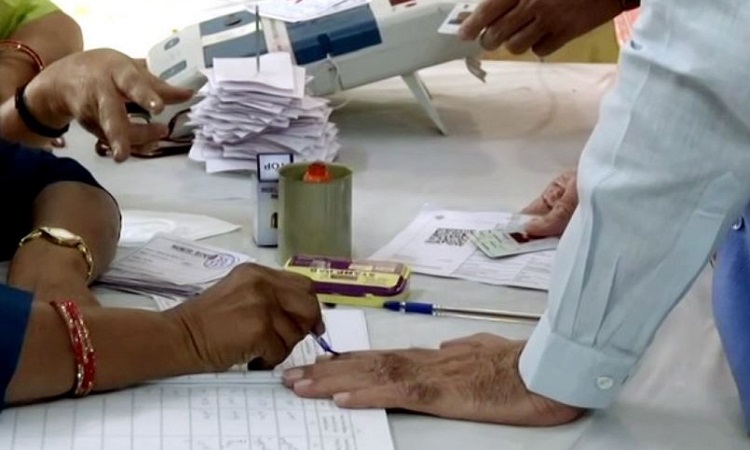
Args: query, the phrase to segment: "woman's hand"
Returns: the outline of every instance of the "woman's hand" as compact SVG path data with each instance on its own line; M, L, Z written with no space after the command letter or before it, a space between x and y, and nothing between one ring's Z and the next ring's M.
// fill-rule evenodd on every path
M253 361L253 367L270 369L282 362L291 352L297 343L309 333L322 334L325 330L322 320L320 306L311 280L305 277L252 264L244 264L234 269L228 276L199 296L164 313L179 324L184 331L186 347L182 351L186 354L192 354L198 371L215 372L224 371L235 365Z
M193 96L193 91L172 86L150 73L142 61L134 60L119 52L107 49L99 49L74 54L59 60L45 69L29 83L26 89L26 102L33 115L42 123L53 128L61 128L74 119L79 121L83 127L101 139L108 142L116 161L124 161L130 154L132 148L142 148L151 146L167 135L168 129L164 124L134 124L129 121L125 106L127 102L134 102L154 115L160 113L165 105L185 102Z

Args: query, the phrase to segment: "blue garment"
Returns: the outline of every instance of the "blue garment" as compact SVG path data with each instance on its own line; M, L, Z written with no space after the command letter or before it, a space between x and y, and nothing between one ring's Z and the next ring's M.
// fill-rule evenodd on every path
M58 158L47 152L28 148L0 140L0 192L3 208L0 224L0 260L11 259L20 239L31 231L33 220L33 205L36 198L44 188L54 183L64 181L75 181L101 188L88 171L75 161L67 158ZM32 294L0 284L0 411L4 405L6 389L16 369L18 362L31 310Z
M20 239L29 232L32 225L32 214L34 200L45 187L56 182L65 181L75 181L102 188L89 172L75 160L68 158L59 158L48 152L25 147L0 140L0 194L3 198L3 220L0 220L0 260L10 259L14 253Z
M745 419L746 428L750 433L750 238L745 221L750 219L750 204L744 215L729 232L723 245L718 253L713 282L713 305L715 322L721 338L727 358L739 391L741 404Z
M16 369L20 354L29 317L33 297L30 293L15 289L5 285L0 285L0 395L0 412L3 409L6 389Z

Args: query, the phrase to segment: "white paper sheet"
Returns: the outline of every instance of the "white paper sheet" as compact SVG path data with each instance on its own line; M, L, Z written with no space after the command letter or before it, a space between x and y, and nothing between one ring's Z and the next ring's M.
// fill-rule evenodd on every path
M122 229L118 245L122 247L131 247L143 245L159 233L168 234L188 240L199 240L231 232L237 230L241 226L208 216L182 213L126 209L122 211Z
M493 260L484 255L471 241L470 235L473 231L488 230L506 226L515 218L514 214L503 212L468 212L441 210L424 210L410 224L389 243L370 257L375 260L393 260L408 264L414 272L437 276L459 278L496 285L502 285L544 290L548 290L552 264L555 251L545 251Z
M108 271L99 278L98 283L113 289L139 294L160 296L170 298L184 298L199 294L228 274L233 268L242 263L253 261L249 256L228 250L167 235L159 234L146 244L114 262Z
M202 284L220 279L230 272L239 263L251 260L248 256L207 245L188 241L167 235L158 235L145 245L121 259L114 262L111 270L105 275L114 276L120 271L127 271L135 273L143 273L166 282L180 285L187 284Z
M384 410L341 410L328 400L302 400L274 380L258 378L255 383L248 378L241 383L225 382L225 375L215 376L213 380L151 383L137 388L75 400L64 400L51 403L8 409L0 417L0 448L6 450L182 450L249 450L253 449L298 450L349 449L364 450L393 450L393 444ZM330 311L325 317L332 334L338 328L347 336L338 343L339 349L369 348L363 313L359 311Z
M271 87L282 90L295 90L295 80L293 76L293 65L291 59L278 51L277 53L267 53L260 56L259 62L263 70L259 71L255 58L216 58L214 62L214 73L219 84L235 82L245 84L262 84L262 92Z

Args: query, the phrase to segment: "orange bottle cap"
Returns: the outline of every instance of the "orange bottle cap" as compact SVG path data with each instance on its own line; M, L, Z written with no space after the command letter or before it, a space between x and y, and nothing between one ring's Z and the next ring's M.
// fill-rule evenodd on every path
M303 178L303 181L313 183L322 183L330 181L332 178L327 166L323 163L319 162L315 162L310 165L307 170Z

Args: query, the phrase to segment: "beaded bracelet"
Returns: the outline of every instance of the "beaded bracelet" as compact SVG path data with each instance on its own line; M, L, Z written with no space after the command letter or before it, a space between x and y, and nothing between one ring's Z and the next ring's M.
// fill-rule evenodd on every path
M93 389L95 383L96 373L96 356L94 348L91 342L90 336L82 315L76 303L71 301L53 301L52 304L56 309L66 325L74 355L76 368L75 382L70 394L76 397L82 397L88 395Z
M4 48L23 53L30 57L35 64L38 72L40 72L44 69L45 65L43 60L39 54L32 48L26 44L22 42L13 40L0 40L0 49Z

